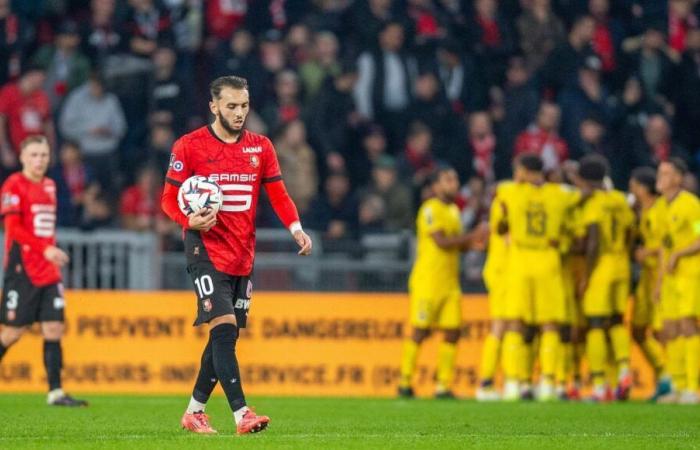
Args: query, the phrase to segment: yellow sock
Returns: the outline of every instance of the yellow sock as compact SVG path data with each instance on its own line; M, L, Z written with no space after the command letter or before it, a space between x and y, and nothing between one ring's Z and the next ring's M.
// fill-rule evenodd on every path
M590 371L594 386L599 386L604 384L605 376L605 367L607 360L607 344L604 330L599 328L594 328L587 333L586 342L586 349L590 370Z
M686 389L689 391L696 392L698 391L699 383L698 377L700 376L700 335L696 334L685 338L685 361L687 381Z
M496 372L501 350L501 340L492 334L489 334L486 338L482 350L480 370L480 375L481 381L492 381Z
M519 360L522 356L523 339L520 333L512 331L507 331L503 340L502 351L503 367L506 378L510 380L516 380L519 378L520 368L521 364Z
M449 390L453 380L456 350L457 344L443 341L439 344L438 353L437 380L437 390L442 391Z
M683 337L677 337L667 342L667 373L671 376L674 390L679 391L686 389L685 360L685 341Z
M664 366L663 349L659 341L652 336L647 336L644 341L639 345L646 359L655 371L657 378L662 374Z
M619 371L626 371L629 369L630 351L630 334L626 327L622 324L617 324L610 328L609 333L615 362Z
M561 342L559 356L557 359L556 378L557 383L561 386L565 386L569 379L572 370L574 355L574 350L572 342Z
M553 382L557 365L557 361L559 356L559 344L560 346L559 333L556 331L544 331L542 335L540 349L540 360L542 376Z
M419 344L409 339L404 342L401 363L401 373L400 386L405 388L410 387L415 370L416 362L419 348Z

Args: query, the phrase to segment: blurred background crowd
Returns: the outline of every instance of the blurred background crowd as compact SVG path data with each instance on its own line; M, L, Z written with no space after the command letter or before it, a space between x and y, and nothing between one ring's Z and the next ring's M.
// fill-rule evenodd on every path
M611 160L613 182L624 189L631 169L680 155L696 173L700 161L700 6L696 0L235 0L0 0L0 160L3 178L17 168L17 146L27 134L46 133L52 140L56 158L51 174L59 186L59 225L87 229L110 227L156 231L164 236L166 249L177 245L179 231L160 213L159 196L173 141L180 135L208 122L208 83L218 75L235 74L249 79L252 110L246 127L269 136L275 144L285 181L307 228L321 232L328 248L344 249L362 234L411 229L428 174L440 160L455 166L463 184L458 202L467 227L484 220L496 181L509 177L512 158L522 152L538 152L555 175L564 163L590 153L601 153ZM259 226L277 226L277 221L264 200L259 209ZM693 176L687 181L692 190L697 184Z

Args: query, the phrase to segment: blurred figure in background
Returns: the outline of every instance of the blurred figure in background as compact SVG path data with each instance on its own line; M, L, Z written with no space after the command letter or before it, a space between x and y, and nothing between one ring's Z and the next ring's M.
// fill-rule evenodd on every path
M557 167L568 158L569 151L566 141L560 137L558 133L561 110L555 103L544 102L540 106L535 123L532 124L516 138L514 149L514 158L521 154L530 153L534 153L541 157L545 165L545 170Z
M58 163L51 170L51 177L57 184L58 220L58 226L74 227L78 225L82 214L85 192L89 185L94 182L94 174L92 168L84 162L80 146L76 141L65 140L58 153Z
M361 192L363 196L374 195L379 197L382 201L384 209L383 225L386 232L412 229L414 216L413 201L413 196L410 189L399 181L395 158L388 155L381 155L373 164L371 181Z
M274 142L280 167L285 176L285 183L290 196L294 201L300 214L305 214L308 210L312 199L317 195L319 182L315 154L307 142L305 124L300 120L294 120L281 127Z
M122 228L134 231L141 231L154 230L159 219L164 220L160 206L160 200L162 193L162 183L158 169L151 166L143 166L139 171L136 177L136 183L126 188L121 196L119 209Z

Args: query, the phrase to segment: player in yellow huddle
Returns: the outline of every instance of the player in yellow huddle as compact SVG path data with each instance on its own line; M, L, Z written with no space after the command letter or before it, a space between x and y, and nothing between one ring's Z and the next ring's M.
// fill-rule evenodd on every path
M420 346L435 328L443 332L443 340L440 344L438 352L437 384L435 395L439 398L454 398L451 388L453 378L456 349L462 321L460 275L459 265L460 253L480 241L481 229L471 233L464 233L459 210L454 202L460 186L456 170L446 166L438 169L431 175L430 183L434 196L423 203L418 212L416 224L417 230L417 248L416 259L409 278L410 313L411 335L404 343L401 365L401 376L398 395L405 398L413 397L412 381Z
M639 167L632 172L629 184L629 191L634 197L637 216L636 237L637 245L634 252L634 258L640 267L639 278L634 293L634 300L631 320L633 340L640 348L648 364L653 368L657 382L657 388L654 398L670 393L670 380L664 373L663 348L658 338L661 334L662 323L657 304L652 298L659 276L660 257L662 238L663 205L656 195L656 171L650 167Z
M618 375L616 394L617 399L624 399L628 397L632 382L629 366L630 336L622 321L630 290L630 266L629 255L634 215L622 192L606 188L604 182L608 169L607 161L600 155L589 155L580 162L579 173L581 186L587 197L582 207L582 219L585 231L586 274L579 289L583 296L583 311L589 324L586 340L586 351L593 384L592 400L599 401L609 400L605 369L608 361L608 337L611 344Z
M523 183L516 184L508 196L502 199L504 215L502 233L508 232L510 243L509 259L513 262L508 265L506 304L504 317L507 321L506 331L503 342L503 363L506 380L503 399L514 400L520 398L519 379L527 362L524 337L526 327L536 327L541 333L539 357L541 374L538 395L539 400L546 401L555 400L554 380L560 349L560 327L565 318L565 297L559 249L565 218L569 209L580 201L580 192L563 185L545 182L542 159L536 155L527 154L520 157L516 162L517 169L523 173Z
M658 401L691 404L700 403L698 395L698 380L700 369L700 337L697 324L700 313L700 202L697 197L682 188L683 178L688 170L686 164L680 159L672 158L660 164L657 173L657 188L661 195L658 201L663 209L663 218L661 226L663 230L663 275L661 287L657 287L657 295L660 291L660 312L664 325L664 332L667 345L667 358L666 369L672 378L673 392L661 397Z

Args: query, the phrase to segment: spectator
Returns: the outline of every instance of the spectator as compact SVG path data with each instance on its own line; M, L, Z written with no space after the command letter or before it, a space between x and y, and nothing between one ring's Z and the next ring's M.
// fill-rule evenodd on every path
M495 182L494 162L497 144L497 140L492 128L492 123L489 114L485 112L475 112L468 116L468 152L464 152L471 157L471 162L468 173L474 171L472 172L489 183ZM463 169L463 175L468 172Z
M125 132L126 122L119 101L116 96L105 91L104 83L98 74L93 73L88 82L78 88L68 96L62 110L59 123L60 132L64 137L77 141L81 147L86 162L96 170L95 177L107 191L112 187L119 158L118 152L120 141Z
M624 31L620 22L610 15L610 0L588 0L589 13L595 22L595 29L592 41L592 48L601 60L602 64L602 71L606 78L613 78L618 65L618 58L617 53L622 43L624 35Z
M357 188L365 186L370 182L372 169L379 159L387 154L387 141L385 132L381 126L374 124L366 124L361 128L360 133L359 152L353 148L349 153L348 162L348 169L351 176L352 185Z
M350 150L352 134L358 124L359 119L352 93L357 79L357 74L355 65L351 63L342 65L340 72L331 78L327 78L315 99L308 110L308 118L311 140L321 160L327 170L332 171L344 170L346 166L346 157L354 158L358 156L345 154ZM351 171L350 174L356 175L356 171Z
M308 26L304 23L294 23L287 31L285 38L285 45L289 62L292 67L297 68L309 61L312 57L311 40L311 32Z
M347 175L343 173L332 173L325 180L323 193L318 195L312 202L304 221L305 225L309 228L323 233L324 239L333 240L347 239L354 237L357 230L358 215L357 204L354 196L350 190L350 184Z
M577 70L587 58L593 54L591 44L595 31L595 23L592 16L581 16L575 20L569 33L567 41L556 48L550 53L544 66L542 67L541 74L543 86L549 91L548 95L553 96L573 79L576 78Z
M299 68L299 72L305 93L305 98L307 102L313 100L321 89L323 83L327 77L337 75L341 69L338 59L339 45L336 36L330 32L318 32L314 37L314 45L311 59L303 64Z
M575 84L570 84L560 93L558 101L561 107L561 132L563 137L574 150L581 146L578 133L581 123L585 117L591 114L596 114L607 126L612 117L612 111L608 103L608 94L606 89L602 84L601 76L602 64L597 56L591 55L585 60L584 64L578 71L578 77ZM576 158L580 155L572 155Z
M154 75L154 80L152 85L150 102L152 106L152 111L150 115L150 121L169 124L174 128L176 134L180 135L187 131L188 111L191 107L190 90L175 70L177 55L171 48L160 48L153 53Z
M83 207L79 225L80 229L87 231L96 229L109 227L113 225L113 208L104 190L99 183L92 183L85 191L83 198Z
M31 30L28 23L19 15L12 11L11 0L0 0L0 85L3 85L9 81L17 78L20 74L23 63L26 57L26 53L31 42Z
M668 160L671 157L678 157L686 161L691 162L689 155L685 149L672 141L671 128L667 119L662 114L656 114L651 116L647 122L642 135L637 140L633 145L632 149L633 153L633 167L646 166L656 166L659 162Z
M517 27L520 38L520 46L524 54L527 69L531 72L535 72L541 68L551 51L566 40L566 31L562 22L552 10L550 0L534 0L529 8L524 11L517 20Z
M162 182L159 175L159 171L151 166L145 166L139 170L135 184L125 189L121 196L119 209L122 228L134 231L143 231L154 230L159 216L162 216L160 205Z
M411 190L398 180L396 160L392 156L384 155L377 159L373 166L371 183L364 188L363 198L370 196L377 196L383 204L383 226L386 231L398 231L412 228L415 217Z
M213 65L213 76L218 77L234 73L251 81L249 85L250 98L252 104L261 105L266 91L265 83L257 82L253 83L252 80L261 80L265 78L265 73L262 67L256 52L256 43L252 34L247 29L239 29L234 32L229 41L223 42L219 45L217 50L212 57Z
M561 114L561 110L555 103L543 102L540 106L535 123L532 124L516 138L514 152L514 157L524 153L534 153L539 155L544 161L546 170L550 170L557 167L568 158L569 152L567 144L558 134L559 123Z
M233 33L237 31L243 26L248 10L248 6L247 2L233 2L229 0L211 0L206 3L206 22L208 31L213 39L224 42L229 40Z
M284 175L285 183L291 197L302 215L306 213L312 200L317 194L319 182L315 155L306 139L306 129L304 123L297 119L283 125L275 140L275 146L281 170Z
M459 192L456 202L460 209L463 227L466 229L470 229L480 223L488 220L490 201L487 195L486 190L487 185L486 180L478 176L472 176Z
M678 136L685 146L697 153L700 148L700 111L700 30L693 30L688 34L686 51L678 70L678 77L676 83L675 107Z
M121 42L122 36L119 32L115 15L116 5L116 0L91 0L89 15L85 20L80 21L80 32L81 36L82 50L90 60L93 66L101 66L106 64L108 58L116 53L121 47Z
M65 21L58 29L53 44L41 47L33 59L35 64L44 67L46 72L45 90L49 97L53 111L57 110L65 95L86 81L90 71L89 59L80 52L80 37L77 24L71 21Z
M392 9L392 0L369 0L365 1L355 1L350 8L348 20L346 20L348 27L343 34L345 36L352 36L351 42L353 53L358 53L363 50L371 48L375 45L377 37L382 31L386 23L399 20L399 18Z
M360 234L373 233L379 233L387 231L385 226L386 206L382 198L378 195L371 193L369 193L361 197L358 210L358 230Z
M382 29L379 35L379 49L363 51L358 60L358 68L359 78L355 88L355 100L360 114L367 120L373 120L384 126L389 135L390 148L402 139L406 118L405 112L411 101L411 89L412 83L411 68L415 68L415 60L402 50L404 42L404 28L399 22L388 22Z
M73 227L78 225L81 218L86 188L94 181L92 168L83 161L79 143L68 140L63 142L58 153L58 163L51 170L50 176L57 184L57 199L58 207L57 220L59 226Z
M674 52L679 55L686 50L686 41L689 31L699 28L700 21L693 10L696 2L691 0L668 0L668 31L669 45Z
M0 154L2 166L6 171L2 174L7 176L7 171L16 170L21 142L27 137L34 134L44 134L49 140L51 148L55 148L55 132L52 118L49 98L42 87L46 79L45 71L41 68L36 66L28 66L18 81L5 84L0 91Z
M508 57L515 48L511 31L508 24L498 13L498 0L475 0L473 23L466 28L471 31L470 41L472 42L472 47L477 56L479 66L482 71L484 79L488 85L501 85Z
M259 47L259 59L262 67L261 76L254 84L260 83L260 93L256 104L263 106L269 102L273 101L275 93L275 83L277 74L283 70L287 65L286 49L281 34L278 30L269 30L262 35Z
M165 9L156 4L156 0L130 0L126 18L122 27L122 36L121 41L124 49L133 56L145 59L150 59L155 51L160 47L173 45L174 41L171 18Z
M445 92L454 112L459 114L484 108L486 103L484 83L473 59L463 51L459 43L454 40L445 40L439 46L437 52L437 67L440 80Z
M149 140L147 154L147 163L161 170L161 176L165 176L170 160L172 146L175 140L175 134L170 124L156 122L150 127Z
M297 74L291 70L285 70L278 73L275 78L275 97L266 104L260 112L261 116L267 125L269 129L276 129L283 125L301 117L302 111L302 105L300 99L300 83Z
M416 190L421 188L435 168L436 164L432 151L432 132L424 123L416 122L411 125L407 138L404 151L399 160L399 171L400 177Z

